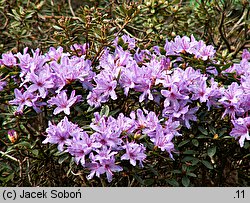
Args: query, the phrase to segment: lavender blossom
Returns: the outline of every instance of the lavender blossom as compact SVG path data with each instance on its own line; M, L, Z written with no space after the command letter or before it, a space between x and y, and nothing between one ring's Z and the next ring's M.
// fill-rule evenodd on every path
M69 140L70 136L80 133L82 133L83 130L76 125L69 121L67 117L65 116L63 120L62 120L56 125L52 124L49 120L49 126L46 130L47 135L45 140L43 142L44 144L49 143L54 144L58 144L58 150L60 151L64 151L64 147L68 142L68 138Z
M52 80L51 79L51 73L48 69L44 71L42 71L38 74L40 75L37 75L33 72L32 71L29 75L29 79L33 84L29 86L28 90L31 92L35 92L37 90L39 91L40 97L44 98L46 97L48 93L48 89L50 89L54 87L54 84Z
M56 115L63 111L65 114L69 115L70 113L70 107L78 101L80 100L81 96L79 95L75 96L75 91L74 89L71 93L69 100L66 93L66 91L62 91L61 93L57 94L57 96L56 97L52 97L49 101L48 99L48 104L52 105L56 105L57 106L53 113L55 115Z
M126 154L124 154L121 158L121 160L129 160L131 165L135 166L136 164L136 160L138 160L139 161L141 166L143 166L142 163L145 159L146 158L145 149L146 151L145 147L141 144L140 145L138 144L133 142L129 143L127 142L123 147L125 150L126 148Z
M250 126L250 117L247 117L243 118L239 118L236 120L232 120L234 127L230 133L231 136L235 137L235 139L239 139L240 146L243 147L244 145L245 140L250 140L249 132Z
M0 59L0 65L4 64L3 65L11 67L17 65L17 61L15 56L14 56L12 52L8 52L10 53L3 53L2 55L2 59Z
M15 99L8 102L13 105L18 105L17 112L22 112L24 108L24 106L32 107L34 103L37 99L37 96L36 96L29 91L27 91L23 92L17 89L14 90L15 98Z

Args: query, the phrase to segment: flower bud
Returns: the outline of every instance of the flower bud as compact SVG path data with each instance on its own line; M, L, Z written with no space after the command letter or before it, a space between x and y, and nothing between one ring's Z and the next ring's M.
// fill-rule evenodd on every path
M13 130L9 130L8 133L8 137L11 142L11 143L15 143L17 141L18 137L18 135L16 131L12 129Z
M139 139L141 136L142 135L138 132L137 131L134 135L134 139Z
M218 134L215 134L213 138L214 139L218 139L219 138Z

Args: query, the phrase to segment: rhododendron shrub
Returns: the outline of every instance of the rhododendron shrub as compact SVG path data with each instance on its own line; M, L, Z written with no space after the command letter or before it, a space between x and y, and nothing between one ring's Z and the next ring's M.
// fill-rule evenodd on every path
M192 36L177 36L171 41L166 40L164 47L152 46L151 50L138 48L136 40L124 34L121 38L116 38L111 47L105 47L97 62L93 64L86 55L89 44L74 44L71 49L78 50L76 56L66 52L61 47L55 48L51 47L47 53L41 53L39 49L29 51L27 47L20 53L14 54L10 52L2 54L0 61L1 66L9 70L14 70L18 73L8 78L1 74L0 85L0 91L4 91L9 82L14 82L13 97L7 102L12 109L15 116L24 117L30 113L41 115L46 113L46 123L39 139L45 144L55 145L60 153L69 154L77 165L88 171L87 179L106 177L110 183L115 175L126 174L131 166L141 170L150 164L154 155L156 160L162 156L174 162L181 153L180 147L185 145L185 136L199 130L208 136L201 123L203 114L214 116L219 114L218 123L226 123L228 132L227 136L235 138L241 148L249 145L250 138L249 134L250 124L249 114L250 106L250 54L247 50L243 51L241 62L233 64L225 69L225 64L220 65L215 56L217 50L211 45L207 45L201 40L197 40ZM234 76L230 83L223 84L224 79L233 75ZM192 177L197 177L194 173L184 168L185 173ZM213 158L215 148L211 148L207 155ZM204 160L202 162L206 167L211 169L211 164ZM182 146L175 144L183 136ZM192 143L197 147L200 143L194 138ZM194 154L188 162L197 159ZM182 179L183 185L187 185L187 179ZM212 133L213 138L217 140L216 133Z

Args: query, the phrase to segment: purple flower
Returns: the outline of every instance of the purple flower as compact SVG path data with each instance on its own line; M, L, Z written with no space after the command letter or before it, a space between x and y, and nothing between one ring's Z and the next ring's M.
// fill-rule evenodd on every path
M0 78L0 91L2 91L7 84L7 82Z
M89 93L87 97L87 101L90 106L94 106L96 108L101 106L102 98L101 96L97 91L93 90L93 91Z
M77 52L78 55L85 55L89 46L88 43L84 43L86 44L81 45L83 44L75 44L71 46L70 47L71 51Z
M134 76L132 72L128 69L124 69L126 70L123 70L122 75L121 73L120 79L119 81L122 87L123 89L124 87L124 93L127 97L128 95L129 89L133 89L135 86L134 81L133 77L134 79Z
M3 65L11 67L17 65L17 61L15 56L14 56L12 52L8 52L10 53L6 53L2 54L2 59L0 59L0 65L3 64Z
M144 161L146 157L145 150L146 150L144 146L141 143L140 145L136 143L132 142L131 143L127 142L123 147L125 150L126 148L126 152L121 158L121 160L129 160L131 165L135 166L136 164L136 160L138 160L139 161L141 166L142 166L142 162Z
M117 148L122 142L120 136L122 132L122 131L117 124L117 122L114 118L110 117L108 117L108 118L104 116L97 121L98 122L95 121L92 123L90 125L91 128L96 131L92 136L93 136L95 140L104 146L108 146L110 147Z
M54 47L50 47L49 50L45 56L50 60L58 61L61 57L63 54L63 48L59 46L56 50Z
M165 97L166 97L164 103L164 107L169 107L167 106L173 105L173 107L178 109L179 105L179 101L177 100L185 100L189 99L189 96L181 94L178 88L175 84L172 84L170 88L170 90L161 90L161 94Z
M92 154L90 154L90 159L93 161L90 163L86 163L86 167L91 170L90 174L86 177L89 179L92 179L95 174L98 177L100 177L100 175L106 173L106 176L108 180L108 182L112 182L113 172L118 172L123 170L124 169L120 166L115 164L115 160L114 156L112 156L108 159L101 159L100 164L99 162L95 160L95 156Z
M138 63L142 63L146 60L148 60L151 54L149 50L140 50L139 47L136 51L135 55L134 53L134 58L137 64Z
M155 135L151 137L151 141L153 142L155 146L161 149L161 151L167 151L172 159L174 159L172 153L170 152L174 150L174 145L171 141L174 136L173 134L165 133L165 131L161 125L159 124L156 129L155 134Z
M113 155L110 159L104 159L100 162L101 166L100 169L106 173L106 175L108 182L112 182L113 172L119 172L123 170L124 169L120 166L115 164L115 159Z
M22 93L23 92L17 89L14 90L15 98L15 99L8 102L13 105L18 105L17 112L22 112L25 105L29 107L32 107L34 103L37 99L37 97L33 95L30 91L26 91Z
M136 113L137 117L136 122L137 126L136 128L142 129L146 127L147 125L147 119L142 110L141 109L137 109ZM135 120L135 113L133 112L131 112L131 118Z
M71 93L69 100L67 97L66 91L63 91L56 95L58 96L54 97L52 97L49 101L48 99L48 104L52 105L56 105L57 106L53 113L55 115L59 114L60 112L64 111L65 114L69 115L70 113L70 107L80 99L82 97L79 95L75 96L75 91L74 89Z
M170 117L166 122L165 120L165 124L163 128L164 132L168 134L171 134L175 136L181 136L181 134L177 131L181 129L180 122L178 121L173 121Z
M199 99L201 103L206 102L207 100L207 90L206 79L208 78L204 78L204 79L196 83L194 84L196 85L191 85L190 88L191 89L193 94L192 95L191 100L195 100Z
M44 98L46 97L48 93L48 89L53 88L54 86L54 84L52 80L51 79L51 73L48 69L44 71L42 71L38 74L40 75L37 75L33 72L30 73L28 78L33 84L29 86L28 90L31 92L36 92L34 91L38 90L41 97Z
M117 81L112 79L110 74L108 72L104 72L104 71L93 79L95 80L95 81L97 85L95 89L96 92L103 94L104 98L106 96L111 96L112 99L115 100L117 99L117 96L115 92L115 89L117 85Z
M173 105L167 107L163 109L162 113L163 117L178 118L182 118L182 116L186 114L188 112L189 106L188 106L186 101L180 101L177 106L173 106Z
M97 161L102 162L103 160L107 160L112 158L112 157L118 153L117 151L111 151L111 149L105 146L103 146L100 150L98 149L95 150L97 153L98 154L94 156L94 160Z
M158 118L155 113L156 112L152 112L152 111L147 114L146 126L146 130L143 130L143 133L147 133L146 134L150 132L150 131L154 131L155 130L157 126L160 122Z
M125 44L126 42L128 44L128 48L131 49L135 48L135 44L136 42L134 38L132 38L128 35L123 35L122 38Z
M77 164L80 162L84 167L85 163L85 156L89 154L93 150L101 147L101 144L94 142L94 140L90 138L88 134L85 132L81 132L72 132L71 135L73 138L66 141L67 146L67 150L65 150L71 154L71 155L75 157L75 160ZM76 133L78 134L75 134Z
M207 45L203 45L198 51L196 55L198 59L199 58L202 58L202 60L207 60L208 58L212 58L214 55L216 51L215 51L213 46L211 45L205 46Z
M120 38L123 40L124 44L128 44L128 49L132 49L135 48L135 44L136 42L134 38L132 38L128 35L124 35ZM116 45L116 47L118 46L118 42L119 38L117 37L116 37L113 43L115 47Z
M250 60L250 52L246 49L244 49L242 55L242 59Z
M166 55L180 55L180 53L186 52L190 54L194 54L196 58L201 58L202 60L206 60L213 57L215 53L214 47L210 45L206 46L204 42L201 39L198 43L196 40L192 34L190 38L186 36L182 37L178 36L175 37L174 41L170 41L170 43L167 39L164 48L166 52Z
M101 164L99 162L93 161L91 163L87 163L86 162L85 167L90 170L90 173L87 177L88 180L92 179L95 175L99 178L100 178L100 175L104 173L105 173L105 171L103 167L101 167Z
M231 136L235 137L235 139L239 139L240 146L243 147L244 145L244 141L246 140L250 140L249 132L250 126L250 117L245 117L247 118L239 118L236 120L232 120L234 127L230 133Z
M137 128L137 124L135 120L128 117L125 117L124 114L120 113L117 119L117 126L122 132L127 133L131 133Z
M188 112L182 115L182 121L183 121L185 126L189 129L191 128L189 120L190 122L190 120L194 121L197 121L197 117L196 117L195 113L198 111L199 107L195 107L190 109L189 108Z
M82 133L83 130L76 125L69 121L68 122L68 118L65 116L63 120L62 120L56 125L52 124L49 120L49 126L46 130L47 136L45 140L44 139L43 144L49 143L54 144L58 144L58 149L59 151L63 151L64 147L68 142L68 139L72 136L77 134Z
M223 92L223 96L222 97L219 101L224 107L225 108L225 112L223 113L222 118L227 114L228 114L232 117L231 118L235 119L236 112L237 113L241 113L245 111L241 108L240 107L240 102L239 102L241 97L243 93L243 90L241 86L240 86L235 82L234 82Z
M211 78L210 83L210 87L207 88L206 92L207 98L207 102L206 104L208 108L209 111L212 106L218 107L219 106L219 102L218 101L221 97L222 93L220 88L218 87L218 83L214 81L214 78Z

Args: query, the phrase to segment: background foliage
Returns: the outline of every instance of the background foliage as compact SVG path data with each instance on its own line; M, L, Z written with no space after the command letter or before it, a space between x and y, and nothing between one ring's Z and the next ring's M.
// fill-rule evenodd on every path
M73 54L69 47L75 43L89 43L87 57L94 65L100 57L105 46L110 46L115 37L121 34L126 34L136 39L140 48L149 49L156 44L162 48L166 38L170 40L177 35L184 36L193 34L197 39L201 39L215 47L217 51L216 59L226 66L239 61L239 57L243 48L249 48L250 42L250 19L249 15L250 7L249 0L232 0L216 1L212 0L196 1L159 1L149 0L141 1L117 0L109 1L46 0L42 1L18 0L0 0L0 54L11 50L13 53L22 52L23 48L27 46L33 49L39 48L43 52L47 51L50 46L60 46ZM176 148L179 152L172 161L166 153L152 151L147 158L144 169L127 166L128 170L115 177L111 183L107 183L104 179L94 179L89 182L86 178L86 171L80 166L75 165L73 160L66 153L59 153L55 146L42 144L49 117L45 112L38 114L28 110L22 117L13 115L14 109L8 105L7 101L13 98L12 91L17 86L13 83L9 85L5 92L0 92L0 186L7 186L249 186L250 178L249 151L250 147L248 142L242 149L238 144L229 134L231 128L229 119L228 123L219 121L222 114L218 109L208 113L205 107L200 109L198 114L199 120L191 130L183 130L183 136L175 139ZM16 129L19 139L12 143L7 136L8 129ZM82 113L71 116L76 120L80 120ZM84 112L86 119L91 119L90 113ZM8 75L16 75L15 70Z

